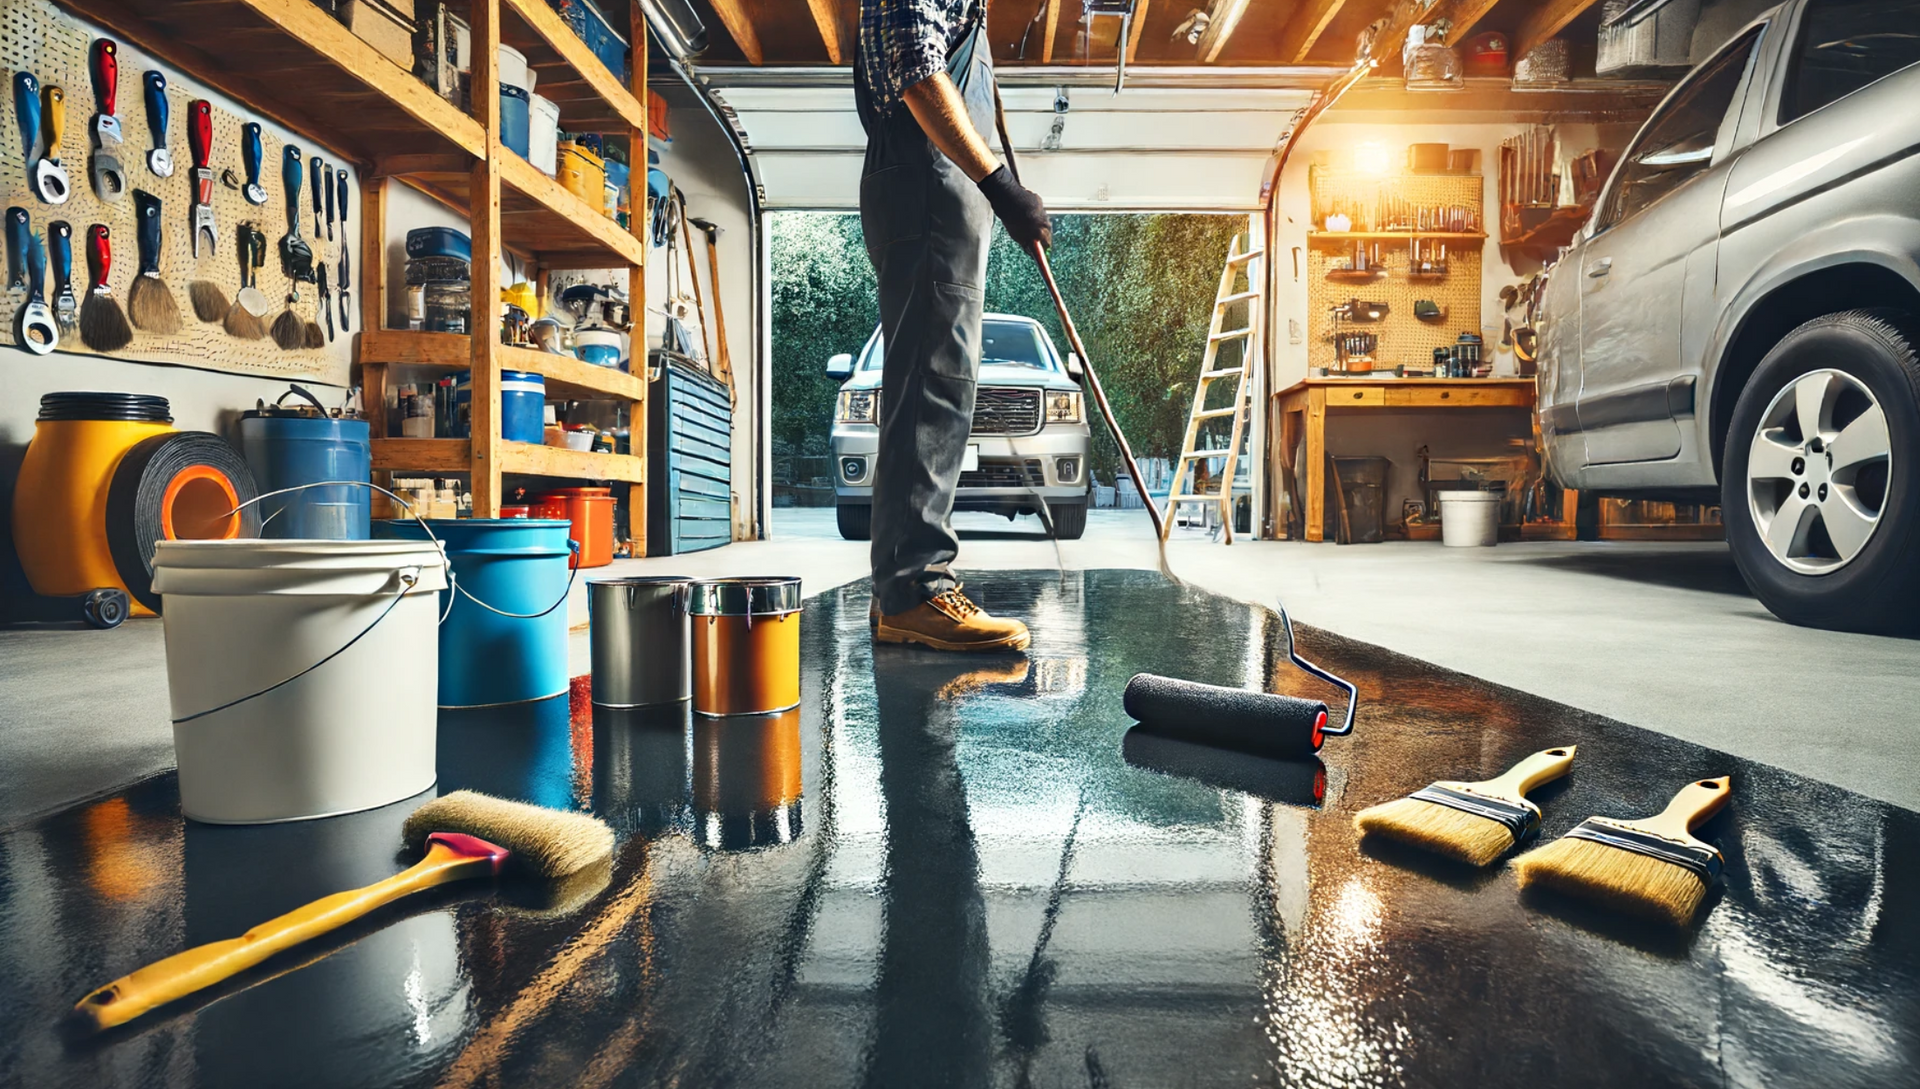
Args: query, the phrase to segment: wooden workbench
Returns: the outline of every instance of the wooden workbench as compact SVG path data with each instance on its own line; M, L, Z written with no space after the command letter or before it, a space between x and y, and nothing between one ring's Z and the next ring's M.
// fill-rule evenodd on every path
M1446 379L1403 379L1384 376L1372 379L1336 378L1308 378L1274 394L1273 400L1280 427L1279 457L1285 486L1291 489L1295 475L1292 460L1304 427L1306 464L1316 468L1306 473L1306 494L1304 498L1304 540L1317 542L1324 539L1325 497L1326 429L1329 413L1375 410L1520 409L1531 413L1535 399L1534 378ZM1571 536L1570 522L1565 535Z

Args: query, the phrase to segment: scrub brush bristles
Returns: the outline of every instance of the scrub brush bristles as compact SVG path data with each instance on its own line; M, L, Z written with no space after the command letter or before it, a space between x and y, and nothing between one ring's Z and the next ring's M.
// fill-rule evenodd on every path
M305 324L289 305L274 321L271 327L271 334L277 346L284 350L291 351L303 349L306 345Z
M181 329L180 312L172 293L161 279L154 275L143 273L136 276L128 292L128 311L134 326L144 331L162 335L172 335Z
M221 324L229 313L229 302L220 286L210 281L197 280L190 282L188 289L190 302L198 320L205 323Z
M509 865L523 866L548 878L564 877L609 859L615 839L610 827L598 819L582 813L566 812L462 790L426 803L407 818L402 831L407 846L422 849L429 834L437 832L462 832L507 849L511 854Z
M1476 867L1487 866L1511 849L1517 841L1513 830L1495 820L1442 805L1408 797L1373 806L1355 815L1355 826L1364 834L1395 840Z
M1406 798L1376 805L1355 814L1355 826L1364 834L1391 839L1474 866L1487 866L1538 829L1541 811L1523 795L1537 787L1569 772L1577 747L1564 746L1532 754L1495 779L1479 782L1436 782Z
M1689 783L1658 816L1634 821L1595 817L1582 822L1560 840L1527 853L1515 861L1517 883L1523 889L1538 887L1591 900L1608 909L1683 926L1690 922L1724 866L1719 850L1691 836L1690 831L1724 806L1730 793L1730 778L1722 777Z
M90 290L85 297L80 311L80 331L83 342L94 351L104 353L117 351L131 344L133 334L127 318L117 302L110 295Z
M259 340L268 334L266 323L261 319L250 312L237 300L225 314L223 325L228 334L237 338L247 340Z

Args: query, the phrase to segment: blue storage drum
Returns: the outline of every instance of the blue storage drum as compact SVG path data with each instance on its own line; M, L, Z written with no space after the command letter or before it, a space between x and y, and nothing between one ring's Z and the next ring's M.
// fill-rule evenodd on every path
M537 444L543 442L545 398L544 378L537 373L503 370L500 374L501 408L501 435L504 440ZM454 413L449 425L449 433L456 438L470 438L471 404L471 375L462 377L456 387Z
M262 494L295 487L339 481L337 486L313 487L259 501L262 538L328 540L366 540L370 536L371 490L360 485L371 480L370 428L366 420L330 418L311 393L296 385L273 406L262 402L242 415L239 425L240 448ZM297 394L309 404L287 405L287 398Z

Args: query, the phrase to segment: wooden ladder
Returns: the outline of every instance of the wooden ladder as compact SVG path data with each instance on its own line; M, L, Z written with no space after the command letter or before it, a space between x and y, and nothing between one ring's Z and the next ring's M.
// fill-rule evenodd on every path
M1173 470L1165 515L1161 528L1163 540L1170 534L1179 503L1197 501L1218 501L1225 542L1231 545L1233 536L1231 502L1236 465L1249 417L1252 371L1260 357L1260 337L1263 315L1262 249L1240 250L1241 236L1235 235L1223 268L1181 454ZM1182 491L1183 484L1192 485L1195 464L1217 458L1225 458L1215 491ZM1230 438L1224 448L1199 448L1207 421L1232 417ZM1207 396L1212 383L1230 378L1237 383L1231 405L1208 409ZM1238 366L1218 368L1219 346L1232 342L1241 343ZM1229 308L1247 302L1247 325L1234 329L1223 328ZM1244 268L1247 290L1235 291L1236 282Z

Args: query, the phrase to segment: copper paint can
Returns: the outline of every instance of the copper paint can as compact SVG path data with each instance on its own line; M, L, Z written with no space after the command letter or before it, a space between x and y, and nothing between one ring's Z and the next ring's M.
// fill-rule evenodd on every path
M776 714L729 718L695 717L693 728L693 806L697 841L708 850L732 851L792 842L802 833L802 753L799 708Z
M799 578L739 578L697 581L693 585L689 607L693 629L693 710L706 715L767 714L799 706L799 642L801 586Z

